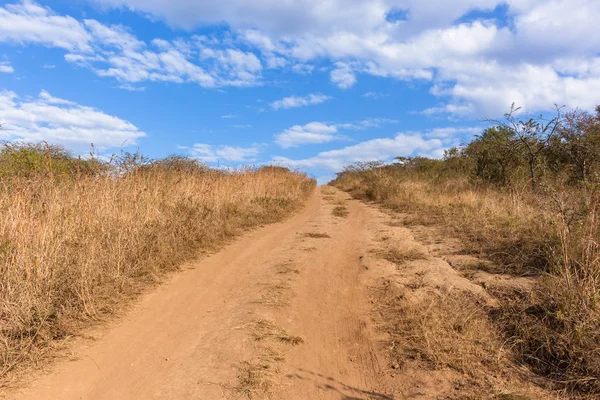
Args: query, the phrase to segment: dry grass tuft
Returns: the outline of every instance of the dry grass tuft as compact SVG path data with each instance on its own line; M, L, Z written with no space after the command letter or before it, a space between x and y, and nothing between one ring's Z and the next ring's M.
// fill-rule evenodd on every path
M321 189L321 193L326 196L334 196L336 192L336 189L330 186L323 186Z
M289 305L291 296L290 291L291 289L288 283L282 282L280 283L272 284L267 286L263 292L261 296L260 304L267 306L279 308L280 307L284 307Z
M308 232L303 234L304 237L315 238L317 239L322 238L330 238L332 237L328 234L324 232Z
M302 205L314 188L314 182L303 175L272 168L226 172L208 169L194 161L176 157L151 163L140 161L130 155L118 167L71 161L67 153L33 148L11 149L8 158L0 151L0 302L0 379L12 372L37 362L47 349L87 325L106 318L122 309L129 300L203 250L214 250L248 228L280 220Z
M345 205L337 205L332 211L332 213L334 216L343 218L347 217L349 212L348 211Z
M402 265L408 262L425 259L429 256L424 250L416 248L406 248L396 247L391 246L380 253L380 255L386 260L398 265Z
M257 341L262 341L271 339L280 342L293 345L298 345L304 343L304 340L298 336L290 335L282 328L275 325L272 322L262 319L255 322L252 331L252 337Z
M272 393L273 383L272 379L275 374L271 369L271 365L266 362L260 362L256 363L248 362L243 362L238 367L238 383L235 390L239 395L249 399L266 399L270 397Z
M276 270L278 274L283 274L283 275L292 273L295 274L300 274L300 270L297 268L291 263L283 263L276 266Z

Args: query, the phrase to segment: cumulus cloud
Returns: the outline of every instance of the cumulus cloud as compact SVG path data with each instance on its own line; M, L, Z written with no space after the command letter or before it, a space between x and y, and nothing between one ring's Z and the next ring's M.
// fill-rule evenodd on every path
M343 89L347 89L355 84L357 80L356 77L349 64L341 63L336 63L336 67L331 71L330 76L332 83Z
M299 74L303 75L307 75L312 73L315 67L313 65L300 63L292 66L292 71Z
M280 65L297 60L301 64L318 59L329 59L333 66L330 76L332 83L342 88L352 87L362 73L391 78L434 80L436 85L442 83L448 86L447 90L433 92L446 102L436 112L483 115L505 109L511 102L523 100L528 109L546 108L556 102L564 102L571 106L589 107L593 99L581 89L590 86L595 89L600 73L582 75L574 71L564 75L556 64L557 58L565 58L572 64L586 63L597 54L600 38L595 32L597 19L600 15L600 2L585 0L528 0L460 0L449 2L407 0L400 3L392 0L356 0L349 6L345 0L289 2L227 0L223 3L157 0L152 2L140 0L94 0L100 4L145 11L176 27L192 28L201 24L227 21L233 31L249 32L247 38L271 59L281 59ZM503 16L461 19L473 10L490 11L501 5L507 5ZM536 78L536 70L549 75L552 83L545 89ZM397 22L386 17L400 8L406 16ZM498 19L509 19L511 23L498 23Z
M461 138L468 138L482 131L482 127L467 127L447 127L435 128L424 132L414 131L402 132L391 138L379 138L366 141L334 150L322 152L313 157L296 160L280 156L273 158L273 162L292 167L326 170L332 172L340 171L344 167L357 162L372 161L388 162L399 156L423 156L435 158L442 157L445 149L458 145Z
M297 146L308 144L317 144L329 142L338 139L336 126L329 125L319 122L312 122L303 126L299 125L295 125L274 136L276 141L282 148L298 147Z
M385 124L392 124L400 121L394 119L388 118L369 118L361 121L345 123L336 124L335 126L339 128L345 129L356 130L362 130L370 128L378 128Z
M270 104L271 108L276 110L283 109L287 109L301 107L310 105L319 104L332 99L331 97L320 93L310 94L306 96L302 97L296 96L291 96L280 99L275 101Z
M136 86L126 83L118 86L117 87L124 90L132 92L140 92L145 91L146 88L142 86Z
M372 128L379 128L384 124L397 123L397 120L386 118L370 118L364 120L352 122L332 124L333 123L313 122L303 125L295 125L274 136L275 142L283 148L289 148L309 144L319 144L340 140L349 139L346 136L339 134L339 130L362 130Z
M247 163L255 162L263 147L262 145L256 144L250 147L224 146L215 146L208 144L197 143L190 147L182 147L188 150L189 154L193 157L208 164L229 163Z
M331 171L340 171L343 167L357 162L366 161L388 161L398 156L420 155L432 157L440 157L443 153L445 147L443 141L437 138L424 138L420 133L401 133L393 138L380 138L367 141L335 150L320 152L315 156L310 158L295 160L283 157L274 157L273 162L284 165L301 168L314 168L325 169Z
M93 19L78 20L71 17L58 15L49 8L40 6L30 0L19 4L0 6L0 42L20 44L35 44L65 49L69 52L65 56L66 61L91 69L98 75L104 77L111 77L123 83L122 87L126 89L134 87L127 84L149 81L156 82L195 83L205 87L234 86L251 86L260 84L262 63L254 53L226 47L221 43L208 43L196 37L190 37L185 40L178 39L171 41L156 39L148 43L137 38L128 28L117 25L106 25Z
M91 51L89 43L92 39L90 34L79 21L69 16L56 15L51 9L43 7L31 1L25 1L19 4L10 4L0 8L0 41L22 44L33 43L51 47L57 47L72 51Z
M425 137L430 138L438 138L445 141L452 140L457 137L470 137L480 133L483 131L484 127L478 126L473 127L451 127L435 128L428 131L424 134Z
M221 2L211 2L188 0L171 1L165 0L94 0L99 4L115 7L124 7L134 11L141 11L162 19L174 27L180 27L190 30L203 24L226 21L238 29L249 29L258 26L270 34L277 34L281 35L302 33L308 29L317 31L334 32L336 28L351 28L358 25L373 24L380 22L381 16L385 14L387 1L353 1L351 6L342 0L324 2L316 0L311 0L299 2L282 2L275 0L262 0L250 2L242 0L229 0Z
M212 59L216 61L214 68L218 71L218 75L222 77L221 85L234 86L251 86L257 84L260 78L260 73L262 69L262 63L254 53L234 49L217 50L205 47L200 50L200 58L203 60Z
M0 62L0 73L12 73L14 72L14 68L12 67L10 63L6 62Z
M52 143L63 144L71 148L80 149L87 149L92 142L98 149L104 149L134 144L146 134L129 122L91 107L83 106L71 101L55 97L46 91L41 91L36 99L20 98L16 93L9 91L1 91L0 96L0 122L4 123L3 129L0 133L0 139L5 140L43 141Z
M147 43L138 39L125 27L104 25L94 20L78 20L66 15L60 15L31 1L0 7L0 41L19 44L38 44L67 50L66 60L90 68L101 76L111 77L126 83L149 81L159 82L194 83L207 87L261 85L263 69L289 68L292 72L309 73L316 62L329 70L331 83L343 89L353 87L363 74L408 81L419 80L430 85L432 94L440 99L440 105L425 112L478 116L502 113L513 101L531 111L547 109L557 102L572 107L592 108L600 78L597 58L600 36L595 34L600 11L600 2L588 0L459 0L448 2L425 0L355 0L349 4L346 0L281 2L276 0L203 2L188 0L88 0L108 7L123 8L165 21L172 26L191 30L201 25L226 22L228 29L215 37L202 37L193 35L168 41L160 39ZM403 18L387 18L399 10L403 10ZM473 10L489 16L473 18Z

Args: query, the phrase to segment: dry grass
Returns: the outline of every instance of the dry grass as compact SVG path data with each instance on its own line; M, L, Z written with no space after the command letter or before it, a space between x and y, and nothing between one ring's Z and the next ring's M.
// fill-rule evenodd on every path
M380 256L385 259L400 266L408 262L422 259L426 259L428 255L424 250L416 248L392 247L388 247L386 250L380 253Z
M510 364L510 353L503 345L501 335L497 334L493 324L486 311L481 305L482 301L470 293L457 291L444 293L423 289L419 295L409 297L401 296L390 299L380 311L388 324L384 328L389 333L391 342L390 355L396 364L401 367L407 362L416 362L433 369L454 371L453 384L458 390L456 398L469 399L497 398L497 393L516 392L528 393L531 389L519 382L518 373ZM530 399L514 393L511 398Z
M470 186L467 179L456 179L440 182L431 182L423 179L398 177L381 171L367 180L348 178L339 182L340 188L351 192L355 197L378 201L386 207L396 211L411 213L403 218L403 225L440 225L448 228L448 233L466 239L465 244L471 252L489 256L516 274L538 272L548 269L550 264L547 255L548 246L561 245L553 227L554 221L540 209L540 205L548 203L549 199L536 198L528 193L504 193L491 189L475 189Z
M329 202L329 201L333 201L335 199L335 195L336 191L334 188L327 186L323 186L325 187L322 187L321 191L323 199Z
M336 191L336 190L334 187L330 186L322 186L321 191L323 195L335 195Z
M504 336L516 360L527 363L534 371L548 379L558 388L579 395L594 398L600 393L600 270L600 235L599 230L600 190L594 185L566 190L549 182L541 190L534 192L517 187L502 191L489 187L477 187L470 184L467 178L449 178L436 180L416 174L404 174L400 169L382 168L343 175L335 182L338 187L351 193L354 197L377 201L385 207L410 215L402 219L405 224L434 225L441 228L449 236L459 238L468 252L488 258L501 268L498 272L534 277L536 282L530 293L507 293L502 295L500 311L493 314L495 325Z
M275 325L272 322L262 319L255 322L251 333L254 340L259 341L263 341L271 339L279 342L294 345L298 345L304 343L304 341L301 337L288 334L284 329Z
M338 205L333 208L332 213L334 216L343 218L347 217L349 212L348 211L345 205Z
M262 319L253 322L247 325L254 340L261 343L259 347L260 351L257 357L250 361L242 362L238 367L238 382L234 390L241 396L250 399L266 399L271 398L275 379L279 371L278 365L285 360L281 352L275 349L273 346L281 348L282 345L297 345L303 343L303 339L299 337L290 335L283 329L266 320Z
M123 308L127 301L144 290L147 285L158 282L165 273L176 269L185 261L197 256L200 250L211 250L221 246L234 236L251 227L280 220L301 205L312 191L315 182L302 175L275 168L268 168L227 173L205 169L183 170L179 168L168 168L158 162L154 167L136 168L118 178L111 174L82 174L74 176L56 176L52 173L27 176L0 176L0 342L0 377L6 378L11 370L19 369L36 362L53 343L78 332L79 328L107 317Z
M448 367L477 379L481 378L481 368L490 371L497 371L502 349L500 337L496 336L485 311L478 305L482 302L469 293L461 292L440 294L430 291L417 300L399 300L394 304L395 326L392 331L399 350L405 353L403 358L419 359L429 362L436 368L444 368Z
M300 274L300 270L293 265L293 264L289 262L285 262L285 263L278 264L276 267L276 272L279 274L283 274L283 275L292 273L295 274Z
M276 374L271 368L271 364L268 362L243 362L238 367L238 383L235 390L239 395L249 399L269 399L272 393L272 388L274 384L272 380L273 376Z
M278 283L270 284L266 286L261 295L261 300L258 302L266 306L278 308L288 306L290 303L291 294L290 292L291 288L289 284L285 282L280 282Z
M303 234L304 237L319 239L322 238L331 238L331 237L328 233L322 232L308 232Z

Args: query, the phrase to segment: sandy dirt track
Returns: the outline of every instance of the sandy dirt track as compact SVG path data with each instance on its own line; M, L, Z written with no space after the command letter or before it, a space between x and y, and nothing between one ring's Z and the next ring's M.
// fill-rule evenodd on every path
M408 290L418 297L423 290L464 290L485 298L484 290L455 271L440 253L440 240L415 240L414 232L398 224L393 217L332 188L317 188L304 209L285 221L257 229L245 235L218 253L189 264L165 283L138 301L127 314L111 325L90 333L91 338L79 339L72 347L72 356L52 366L50 373L34 377L23 387L8 394L8 398L32 400L185 399L414 399L463 398L459 383L464 378L454 371L425 369L416 361L390 359L390 348L395 346L384 326L396 321L397 315L385 311L386 300ZM382 259L381 253L392 248L420 250L424 257L400 266ZM348 215L333 215L336 207L344 209Z
M50 373L37 378L10 396L19 399L198 399L260 398L265 397L293 399L332 398L393 398L377 391L380 368L375 347L377 343L370 325L368 298L360 278L365 247L365 206L357 201L347 201L349 215L345 218L331 216L332 201L325 201L318 188L304 209L286 221L261 228L249 233L217 254L190 264L166 283L139 301L129 313L112 326L93 334L96 340L82 340L74 346L72 358L56 364ZM347 197L339 192L335 196L342 199ZM324 232L331 237L317 237ZM283 335L298 339L289 341Z

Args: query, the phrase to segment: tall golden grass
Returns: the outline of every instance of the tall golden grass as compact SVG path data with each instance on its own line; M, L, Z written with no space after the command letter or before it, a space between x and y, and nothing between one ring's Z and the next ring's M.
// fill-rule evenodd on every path
M155 162L117 175L102 167L97 173L68 175L48 173L0 175L0 378L6 378L10 371L32 363L55 341L73 333L90 322L101 319L117 311L147 285L157 282L166 272L174 270L185 261L197 256L200 250L217 248L234 236L248 228L282 219L303 204L314 188L315 182L304 175L273 167L226 172L196 167L180 168L187 163L179 159L179 163Z
M389 166L342 173L332 184L356 197L377 202L390 209L411 215L406 222L443 227L448 235L460 238L468 250L495 261L497 272L532 276L536 285L530 293L503 293L501 297L502 308L492 316L514 352L515 358L532 366L534 371L548 378L560 388L595 398L600 392L600 235L598 229L600 210L600 191L593 186L563 188L548 182L542 184L537 192L515 186L502 190L489 186L473 185L466 176L433 177L396 166Z

